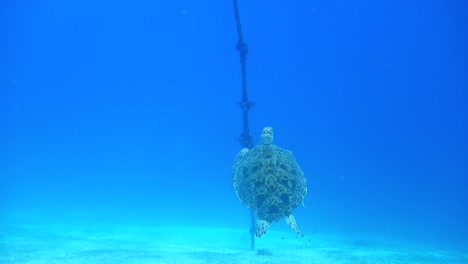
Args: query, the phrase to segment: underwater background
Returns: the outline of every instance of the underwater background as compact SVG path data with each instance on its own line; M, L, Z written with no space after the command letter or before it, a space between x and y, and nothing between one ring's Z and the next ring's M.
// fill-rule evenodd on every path
M231 185L231 169L235 156L241 148L238 138L242 130L241 110L237 104L241 99L241 76L232 1L168 0L28 1L1 1L0 11L0 220L4 223L90 223L232 227L250 229L250 214L238 199ZM307 179L308 191L304 205L293 212L299 224L308 237L322 233L432 245L444 248L466 249L468 233L468 73L467 4L462 1L351 1L345 0L321 1L239 1L245 40L249 46L247 73L249 98L256 103L250 112L250 128L256 144L263 126L272 126L275 131L275 143L293 152ZM288 229L283 221L270 229Z

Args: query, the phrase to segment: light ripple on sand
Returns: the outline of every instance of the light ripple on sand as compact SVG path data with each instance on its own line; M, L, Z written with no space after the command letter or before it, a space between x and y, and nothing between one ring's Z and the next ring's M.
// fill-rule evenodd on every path
M56 264L61 263L65 264L84 263L88 264L123 263L193 264L204 263L232 263L249 264L254 263L271 264L290 263L288 264L324 263L396 264L403 263L449 263L453 264L468 263L468 252L447 251L395 245L360 240L349 241L336 236L318 235L308 238L297 238L289 232L271 231L265 236L257 240L257 248L268 249L273 255L258 255L256 251L249 250L249 237L246 230L203 227L165 227L143 226L91 226L39 225L35 226L19 225L2 225L0 229L0 264Z

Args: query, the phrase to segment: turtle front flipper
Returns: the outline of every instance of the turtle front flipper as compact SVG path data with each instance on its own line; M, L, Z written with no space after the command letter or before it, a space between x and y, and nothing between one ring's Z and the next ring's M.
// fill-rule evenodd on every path
M298 234L302 236L304 235L298 226L296 222L295 218L292 214L287 216L286 215L285 219L288 226Z
M266 234L267 231L271 224L271 223L265 220L261 219L260 219L256 221L256 235L257 237L261 237L262 235Z

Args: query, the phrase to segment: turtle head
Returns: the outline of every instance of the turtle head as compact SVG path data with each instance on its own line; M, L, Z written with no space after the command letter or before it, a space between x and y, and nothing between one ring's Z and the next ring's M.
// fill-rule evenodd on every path
M263 128L261 136L261 144L271 144L273 141L274 137L273 132L273 128L271 127L267 127Z

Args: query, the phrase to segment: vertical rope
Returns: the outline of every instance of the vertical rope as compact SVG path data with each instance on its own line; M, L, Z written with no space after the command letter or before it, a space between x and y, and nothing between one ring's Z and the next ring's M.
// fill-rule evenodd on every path
M239 105L242 110L243 131L240 136L239 140L242 146L249 149L253 147L253 140L249 130L249 111L254 104L248 100L247 84L246 71L246 63L248 51L248 46L244 41L241 24L239 11L238 4L237 0L233 0L234 8L234 13L236 24L237 31L238 35L238 41L236 45L236 50L239 51L242 76L242 99ZM251 209L251 226L250 230L251 248L253 251L255 248L255 226L256 222L254 213Z
M249 129L249 111L254 104L248 100L247 84L246 71L246 63L248 51L248 47L243 38L242 29L239 12L237 0L234 0L234 11L237 30L238 36L238 41L236 45L236 48L240 55L240 59L242 76L242 100L239 105L243 112L242 118L243 124L243 131L241 134L239 139L242 146L249 149L253 147L253 141Z

